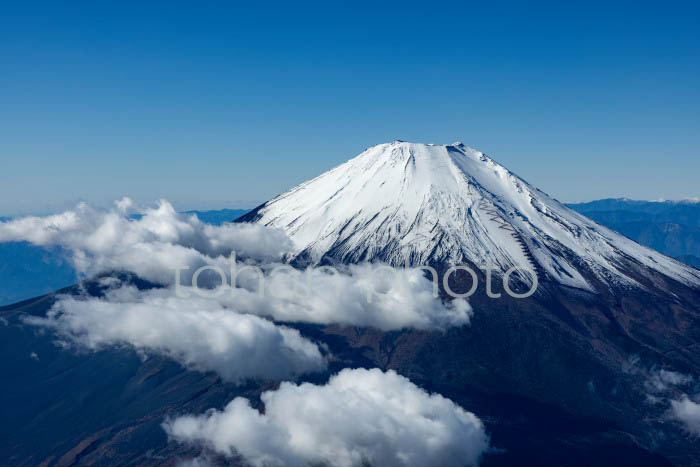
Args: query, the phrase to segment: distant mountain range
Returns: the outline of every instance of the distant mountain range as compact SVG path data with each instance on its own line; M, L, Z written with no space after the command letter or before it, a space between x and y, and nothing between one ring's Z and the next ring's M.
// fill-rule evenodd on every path
M567 206L608 227L642 244L700 269L700 201L643 201L624 199L603 199L585 203L572 203Z

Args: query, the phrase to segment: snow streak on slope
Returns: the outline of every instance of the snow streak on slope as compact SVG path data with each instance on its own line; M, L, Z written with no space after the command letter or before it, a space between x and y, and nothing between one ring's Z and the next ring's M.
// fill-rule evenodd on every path
M427 145L397 141L372 147L353 159L271 200L249 215L247 219L284 229L295 243L296 253L308 255L314 263L325 259L342 262L383 261L396 266L415 266L434 262L451 263L470 262L477 265L492 265L502 272L512 267L532 268L564 285L587 289L593 289L581 272L584 268L605 283L634 285L636 281L625 272L630 262L653 269L693 287L700 286L700 272L634 242L580 215L527 183L482 153L459 143L451 145Z

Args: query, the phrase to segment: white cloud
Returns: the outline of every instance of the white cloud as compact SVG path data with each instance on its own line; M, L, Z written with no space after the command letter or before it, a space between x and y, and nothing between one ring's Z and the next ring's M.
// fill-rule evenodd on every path
M238 454L255 467L329 465L351 467L366 465L389 467L429 466L460 467L477 464L489 444L481 420L440 395L430 395L403 377L391 371L385 373L379 370L346 369L330 379L326 385L282 383L278 390L263 392L264 414L252 408L246 398L235 398L222 411L212 410L201 416L185 416L166 421L164 427L170 437L180 442L202 444L227 457Z
M683 395L680 400L671 400L671 413L672 417L682 422L687 431L695 435L700 436L700 404L690 399L687 395Z
M350 274L333 277L315 273L311 293L303 289L302 271L269 272L267 286L269 294L262 296L252 289L223 287L217 297L205 297L198 295L193 287L182 287L179 294L171 287L140 290L113 277L102 278L97 282L105 290L102 297L60 295L46 317L28 317L24 320L30 324L54 329L63 341L85 349L96 350L115 345L129 345L139 350L166 355L191 368L216 371L225 379L236 381L252 377L280 379L325 368L325 361L316 345L301 336L297 330L275 324L268 320L345 324L375 327L386 330L414 327L425 329L443 328L468 322L471 310L465 301L459 300L447 305L432 296L430 282L423 278L418 271L386 269L380 271L386 281L383 289L379 268L367 265L353 268ZM376 280L381 284L376 290L371 286ZM300 282L291 284L292 277L296 277Z
M45 317L28 317L24 320L30 324L52 328L65 341L86 349L95 350L114 345L129 345L139 350L169 356L191 369L216 371L224 379L237 381L248 378L282 379L308 372L325 370L326 362L317 345L301 336L298 331L249 314L240 314L222 307L212 300L178 298L168 290L158 289L141 293L133 287L122 287L108 292L105 299L62 296Z
M383 330L396 330L409 327L421 329L441 329L468 324L472 313L471 306L463 299L456 299L446 303L433 296L433 286L420 269L391 268L384 265L362 264L349 266L337 274L314 269L302 271L286 267L268 269L264 277L264 296L258 295L259 276L242 274L232 296L230 288L222 289L217 299L221 304L245 312L268 317L280 321L354 325L374 327ZM191 294L191 289L182 288L183 293Z
M126 198L115 203L115 208L108 211L96 210L81 202L75 209L58 214L44 217L27 217L0 223L0 242L26 241L39 246L61 246L70 252L72 262L78 271L89 276L112 271L130 271L144 279L163 284L173 284L175 267L189 266L189 274L203 265L217 265L225 269L227 265L226 260L234 250L256 260L269 261L278 260L291 249L291 241L282 231L255 224L238 223L215 226L203 223L194 215L178 214L166 200L159 201L156 207L145 209L138 217L128 216L133 203Z
M113 210L98 211L82 203L70 211L47 217L29 217L0 223L0 242L25 241L44 246L59 245L70 252L70 258L77 270L89 276L117 271L129 271L144 279L164 285L174 285L176 277L175 268L182 268L180 282L189 286L197 269L203 266L217 267L231 283L231 257L234 252L237 260L246 258L265 271L265 296L258 300L244 293L255 289L257 276L249 271L237 275L239 288L235 300L219 299L227 307L277 320L376 327L383 330L392 330L410 327L425 329L441 329L468 324L472 309L464 299L458 299L445 303L433 296L433 284L420 269L403 269L369 264L349 266L339 274L329 274L327 269L309 274L277 263L292 247L291 241L282 231L255 224L229 224L214 226L203 223L194 216L177 213L167 201L161 200L156 207L145 209L140 217L129 216L134 204L127 197L115 203ZM205 287L222 283L217 273L199 275L199 284ZM245 265L237 262L239 271Z
M693 381L693 377L678 372L662 369L652 369L650 372L649 377L645 383L647 389L653 392L663 392L674 386L681 386L689 383Z

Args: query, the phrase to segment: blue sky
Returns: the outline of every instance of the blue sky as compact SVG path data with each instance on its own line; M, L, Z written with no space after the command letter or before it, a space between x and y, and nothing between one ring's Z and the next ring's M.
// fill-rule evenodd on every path
M538 187L565 202L622 196L647 199L700 196L700 6L689 2L521 3L382 3L261 4L158 2L23 2L22 6L3 4L0 25L0 214L41 213L60 209L83 199L102 206L125 194L144 202L165 196L181 209L253 206L356 155L370 145L397 139L438 143L461 141L485 152Z

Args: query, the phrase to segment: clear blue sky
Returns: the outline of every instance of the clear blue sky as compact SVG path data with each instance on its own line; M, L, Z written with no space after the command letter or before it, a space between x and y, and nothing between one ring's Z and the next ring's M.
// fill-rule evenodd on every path
M564 202L623 196L646 199L700 196L700 8L697 2L586 2L449 4L436 2L282 4L264 3L254 7L212 2L208 6L171 2L67 2L3 4L0 16L0 214L47 212L84 200L103 205L126 194L142 202L165 197L181 208L250 207L351 157L374 144L398 139L422 142L447 143L459 140L487 153L535 185Z

